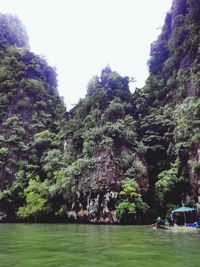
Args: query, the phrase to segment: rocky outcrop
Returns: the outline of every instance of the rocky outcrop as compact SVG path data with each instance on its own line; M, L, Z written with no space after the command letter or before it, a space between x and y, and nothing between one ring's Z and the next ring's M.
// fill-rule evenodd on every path
M95 167L86 171L85 175L90 177L89 181L85 182L85 177L81 177L78 182L76 186L77 190L73 194L72 199L67 199L68 206L67 217L69 221L78 222L107 223L120 223L120 216L117 215L116 210L116 205L120 202L120 198L121 184L124 178L123 172L113 158L112 151L105 150L99 152L98 162ZM149 188L148 173L147 167L144 162L139 156L133 153L134 162L136 179L140 187L142 195L146 194Z
M42 58L29 51L28 38L26 31L18 18L11 15L4 15L0 14L0 21L1 25L0 34L0 49L1 53L0 66L0 151L0 189L2 190L13 183L19 170L24 168L27 163L34 164L32 160L33 156L30 148L33 144L34 135L47 129L54 131L57 126L57 122L64 110L56 88L57 83L55 70L47 64L47 62ZM60 114L54 109L62 109Z
M86 95L70 112L64 112L64 108L56 90L56 73L45 61L28 50L27 38L19 21L10 17L0 16L0 20L4 26L0 39L1 58L0 63L0 167L0 189L6 189L1 192L0 208L4 213L23 218L41 216L64 216L65 220L79 222L108 223L118 223L124 213L127 219L132 212L136 217L147 211L146 201L153 210L160 210L172 205L179 205L183 201L195 204L200 200L200 98L200 2L196 0L174 0L171 9L167 14L160 36L151 46L149 65L150 74L144 87L131 94L129 87L130 78L119 75L108 66L103 69L99 77L95 76L89 82ZM7 32L9 24L18 23L21 36L12 31L9 40Z
M188 160L188 167L189 179L191 187L191 193L192 195L197 197L200 196L200 146L199 144L195 144L194 146L193 144L193 151L190 155L189 159Z
M178 198L181 204L182 196L186 194L197 201L199 194L198 150L200 141L198 134L200 126L199 119L200 74L200 53L199 49L200 41L200 19L199 15L200 9L200 2L196 0L174 0L171 9L166 16L165 22L158 40L154 42L151 48L151 54L149 62L150 75L143 91L149 94L146 101L150 106L146 112L147 116L143 118L142 124L147 121L147 117L162 118L163 114L162 105L168 117L171 113L171 134L167 128L168 123L163 122L159 132L155 131L151 132L152 137L156 135L158 142L163 138L166 142L162 149L166 162L179 162L178 166L177 175L185 184L176 185L177 191L171 190L172 201L176 202ZM148 152L148 158L153 170L150 175L151 185L156 180L155 176L159 176L158 168L160 167L160 174L165 170L169 170L170 166L157 158L159 153L162 153L158 150ZM156 160L152 165L151 161L151 156L154 153ZM151 130L151 124L144 129ZM153 142L151 149L156 146ZM179 195L176 200L176 191ZM162 185L164 188L164 176ZM164 137L168 135L169 139Z
M83 193L79 192L76 193L76 199L71 205L71 210L70 207L67 213L67 219L70 221L77 222L81 222L104 223L118 223L119 221L119 217L117 217L115 206L117 202L119 195L119 193L114 191L108 191L105 189L104 191L102 190L98 192L93 191L91 192L87 192Z

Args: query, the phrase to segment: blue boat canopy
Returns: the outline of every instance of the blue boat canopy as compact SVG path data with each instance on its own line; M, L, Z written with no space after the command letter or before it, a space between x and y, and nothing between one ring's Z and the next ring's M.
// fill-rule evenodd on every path
M172 213L175 213L178 212L176 213L181 212L191 212L197 210L195 208L187 207L182 207L178 208L172 211Z

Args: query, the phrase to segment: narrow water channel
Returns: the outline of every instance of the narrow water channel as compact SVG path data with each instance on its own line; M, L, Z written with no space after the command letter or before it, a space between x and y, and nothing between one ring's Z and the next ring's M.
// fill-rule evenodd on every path
M0 224L0 267L101 267L182 267L200 267L200 232L194 233L175 233L165 230L155 230L142 226L120 226L98 225L80 225L76 224L72 225L56 224Z

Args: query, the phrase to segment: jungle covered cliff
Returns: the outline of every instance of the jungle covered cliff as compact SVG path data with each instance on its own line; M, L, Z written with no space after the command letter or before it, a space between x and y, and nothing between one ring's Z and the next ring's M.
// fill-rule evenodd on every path
M0 138L0 209L2 220L70 221L104 223L140 223L143 218L150 219L156 214L164 213L183 201L188 204L198 206L200 190L200 135L199 131L200 121L200 3L196 0L174 0L171 10L167 13L162 31L157 40L152 44L149 62L149 76L144 87L131 93L129 89L129 83L134 81L128 77L122 77L108 66L104 68L99 76L95 76L89 81L86 96L71 110L67 112L57 90L56 72L46 61L29 50L27 33L18 18L8 15L0 15Z

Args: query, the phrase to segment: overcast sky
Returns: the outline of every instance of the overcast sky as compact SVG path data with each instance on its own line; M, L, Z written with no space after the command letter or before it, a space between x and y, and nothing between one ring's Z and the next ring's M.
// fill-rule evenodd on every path
M166 12L170 9L173 0L0 0L0 12L16 14L24 24L28 33L31 50L37 54L44 55L48 62L57 69L60 95L64 96L65 101L68 109L86 94L86 87L89 80L94 75L99 75L103 67L109 64L112 69L117 71L120 75L126 75L135 78L137 82L133 84L131 90L133 91L135 87L142 87L148 75L147 64L150 49L150 45L157 37L163 24Z

